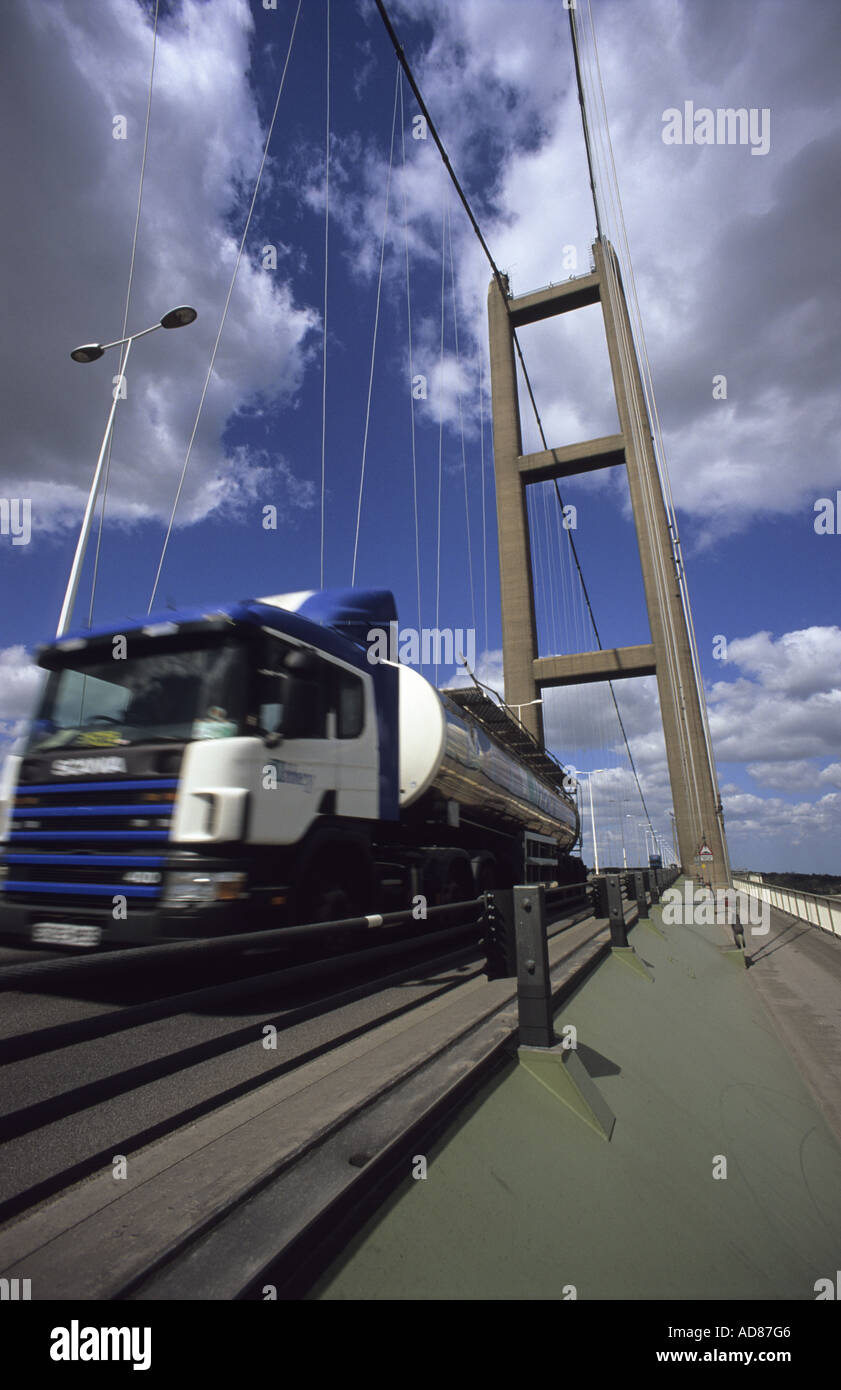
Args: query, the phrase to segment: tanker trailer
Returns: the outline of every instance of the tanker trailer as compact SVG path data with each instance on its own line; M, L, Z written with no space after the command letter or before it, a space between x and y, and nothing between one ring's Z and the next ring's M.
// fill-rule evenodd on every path
M38 662L48 673L35 718L5 773L0 818L0 937L87 947L212 935L405 908L420 891L432 903L468 898L489 887L530 880L580 881L582 862L570 853L579 835L576 805L562 787L563 772L502 708L477 690L437 691L414 668L372 657L367 634L396 622L394 599L387 590L326 590L243 601L217 608L169 611L114 628L75 631L39 649Z

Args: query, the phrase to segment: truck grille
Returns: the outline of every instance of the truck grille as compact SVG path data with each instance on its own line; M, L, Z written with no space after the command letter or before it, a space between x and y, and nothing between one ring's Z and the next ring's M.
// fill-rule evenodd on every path
M169 839L178 779L151 779L21 786L15 796L4 859L8 867L4 887L5 900L35 906L59 905L105 908L114 895L154 903L161 895L165 853L154 853L154 845L164 845ZM125 881L128 874L141 881Z

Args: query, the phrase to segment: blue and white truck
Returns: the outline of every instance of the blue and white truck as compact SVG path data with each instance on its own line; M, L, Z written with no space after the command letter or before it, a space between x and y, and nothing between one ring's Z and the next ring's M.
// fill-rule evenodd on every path
M511 717L477 688L440 692L410 666L374 657L369 635L397 622L394 598L385 590L325 590L237 602L212 611L171 611L116 628L74 631L39 649L36 660L48 672L37 711L19 751L7 760L0 792L0 939L91 947L143 943L350 917L408 906L419 892L430 903L465 900L491 887L526 881L581 881L585 870L573 853L579 830L576 802L564 788L562 768L538 748Z

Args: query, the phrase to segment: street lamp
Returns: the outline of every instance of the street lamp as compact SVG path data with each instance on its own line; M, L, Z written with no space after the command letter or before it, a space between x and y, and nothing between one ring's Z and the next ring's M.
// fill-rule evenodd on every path
M576 779L584 776L588 776L589 799L593 841L594 863L595 874L599 873L598 853L592 791L592 777L600 773L607 771L606 769L596 769L589 772L575 772Z
M634 848L634 852L641 855L640 842L640 827L635 816L630 813L626 813L626 818L632 820L636 834L636 839Z
M189 306L180 306L169 311L156 325L105 345L96 343L81 345L69 354L74 361L84 364L98 360L111 347L127 345L122 363L120 380L114 388L112 402L91 486L60 615L56 636L61 637L69 627L90 532L109 438L112 430L125 368L133 341L160 328L171 329L189 325L197 319L197 311Z

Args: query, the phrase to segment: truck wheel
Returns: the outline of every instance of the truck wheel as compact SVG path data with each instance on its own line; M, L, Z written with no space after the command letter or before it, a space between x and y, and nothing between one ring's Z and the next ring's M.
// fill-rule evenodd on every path
M307 872L296 895L294 922L299 925L313 924L360 916L375 909L369 899L373 896L363 871L348 858L342 856L337 859L319 859Z
M434 847L425 851L422 875L422 890L430 905L440 906L470 900L475 896L475 892L470 859L463 850Z
M316 869L303 883L297 901L295 920L297 925L306 925L348 918L359 914L351 887L334 873L320 872Z
M468 901L474 896L474 888L472 875L469 862L466 858L454 857L447 866L439 900L441 904L447 904Z
M497 885L498 877L496 861L491 854L481 854L472 860L471 865L476 896L480 896L486 892L492 891Z
M310 922L317 923L343 919L358 915L352 896L347 887L340 882L322 884L319 890L313 895Z

